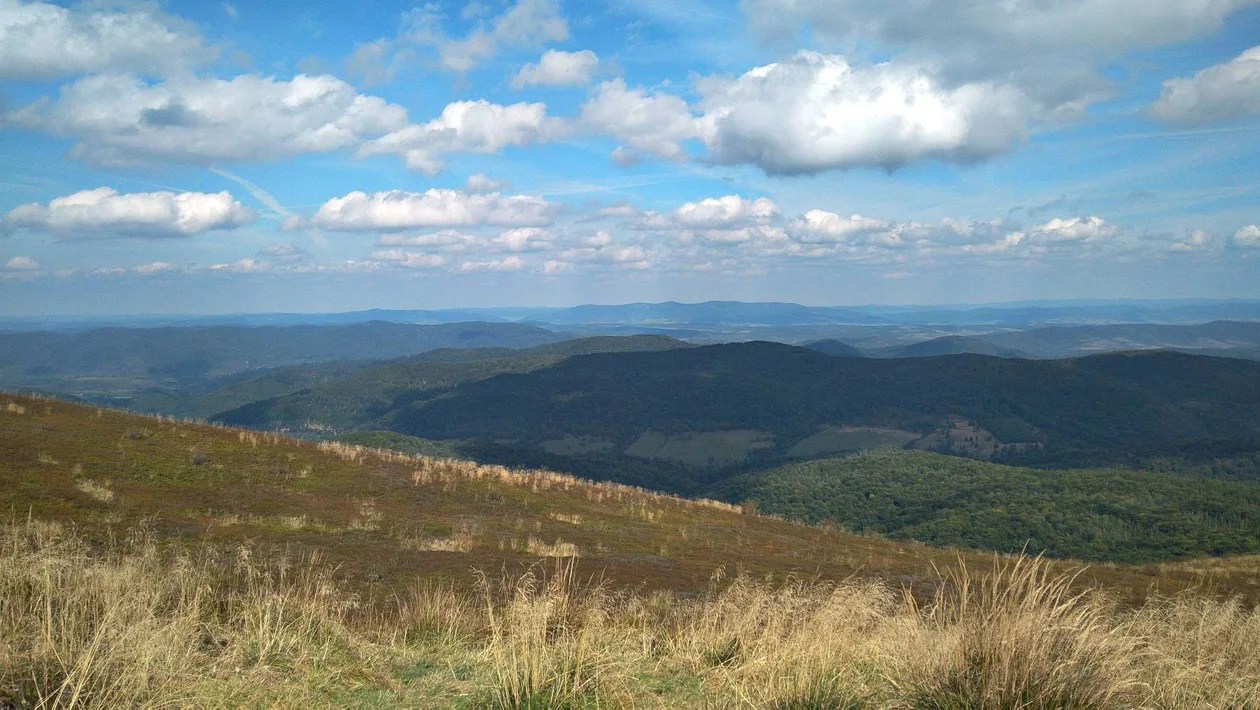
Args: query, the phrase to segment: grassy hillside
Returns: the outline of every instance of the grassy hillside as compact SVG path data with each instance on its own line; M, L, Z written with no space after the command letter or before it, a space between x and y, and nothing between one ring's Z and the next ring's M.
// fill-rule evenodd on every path
M263 429L295 431L341 432L372 425L378 417L403 404L422 402L459 384L486 379L500 374L528 372L553 365L570 356L607 352L657 351L691 347L684 342L664 336L640 335L621 337L606 336L578 339L517 350L498 348L476 349L443 349L369 367L295 391L266 399L248 400L215 411L211 418L227 424Z
M1034 698L1046 707L1246 707L1260 701L1260 618L1234 592L1255 598L1255 561L1216 560L1150 567L1096 567L1004 560L794 524L710 502L692 501L538 471L513 471L144 417L56 401L0 396L0 507L11 511L0 537L0 706L650 708L825 707L1018 707ZM1211 567L1214 592L1179 592L1203 585Z
M1092 465L1143 456L1251 452L1260 448L1260 363L1168 353L1119 354L1064 361L1025 361L967 355L895 360L832 357L807 349L769 343L747 343L650 353L625 353L575 357L548 368L463 384L438 398L408 402L403 398L380 419L389 429L426 438L508 441L528 447L572 437L605 442L607 451L626 454L644 437L719 435L751 431L745 463L763 465L783 458L792 447L829 427L880 428L915 434L913 445L1009 462Z
M0 333L0 386L38 388L65 394L83 395L131 392L154 386L185 386L226 374L296 364L335 360L385 359L446 347L528 347L565 340L566 336L529 325L509 323L467 323L432 325L408 325L380 322L335 326L244 327L239 326L140 328L104 328L83 332L46 332Z
M1092 560L1136 562L1260 551L1260 486L1221 479L1126 470L1037 470L1006 466L925 452L884 450L786 466L733 479L710 492L734 500L754 499L763 511L815 523L829 521L854 530L871 530L890 537L1006 552L1020 552Z

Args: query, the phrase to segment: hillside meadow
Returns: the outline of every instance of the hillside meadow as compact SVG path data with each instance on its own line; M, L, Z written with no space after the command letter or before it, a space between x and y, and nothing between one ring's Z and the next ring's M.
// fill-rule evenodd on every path
M133 415L52 400L0 395L0 505L8 514L0 538L0 705L43 707L193 706L198 707L883 707L1248 707L1260 702L1260 617L1254 609L1259 566L1252 557L1138 566L1099 565L983 555L793 523L712 501L691 500L541 471L515 470Z

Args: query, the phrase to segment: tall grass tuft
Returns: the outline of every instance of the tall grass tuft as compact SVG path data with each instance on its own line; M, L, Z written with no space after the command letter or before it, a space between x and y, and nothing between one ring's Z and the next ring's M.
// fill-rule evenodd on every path
M1136 665L1140 660L1139 641L1116 622L1118 610L1096 590L1079 590L1072 575L1054 575L1050 566L1040 558L1021 557L1012 561L995 558L994 567L987 575L976 576L962 561L946 574L942 590L922 616L929 629L937 632L936 654L928 660L914 691L918 708L1084 708L1113 707L1126 704L1137 688Z

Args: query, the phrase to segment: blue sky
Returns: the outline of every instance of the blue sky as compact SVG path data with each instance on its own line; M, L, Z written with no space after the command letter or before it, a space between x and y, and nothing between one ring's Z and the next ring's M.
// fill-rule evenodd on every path
M413 3L53 3L0 0L0 314L300 311L709 299L788 300L817 304L974 302L1050 298L1260 297L1260 0L968 0L661 0L591 3L538 0Z

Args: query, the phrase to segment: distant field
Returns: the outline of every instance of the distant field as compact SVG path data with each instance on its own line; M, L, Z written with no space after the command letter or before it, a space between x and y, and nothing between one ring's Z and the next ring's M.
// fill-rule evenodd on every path
M627 455L643 458L665 460L693 466L729 466L744 462L752 452L770 448L773 444L773 433L754 430L732 430L727 431L697 432L667 435L649 431L640 436L626 451Z
M824 454L866 449L893 447L898 448L922 437L918 434L894 429L866 427L826 427L820 432L800 441L788 450L788 456L803 458L815 457Z

